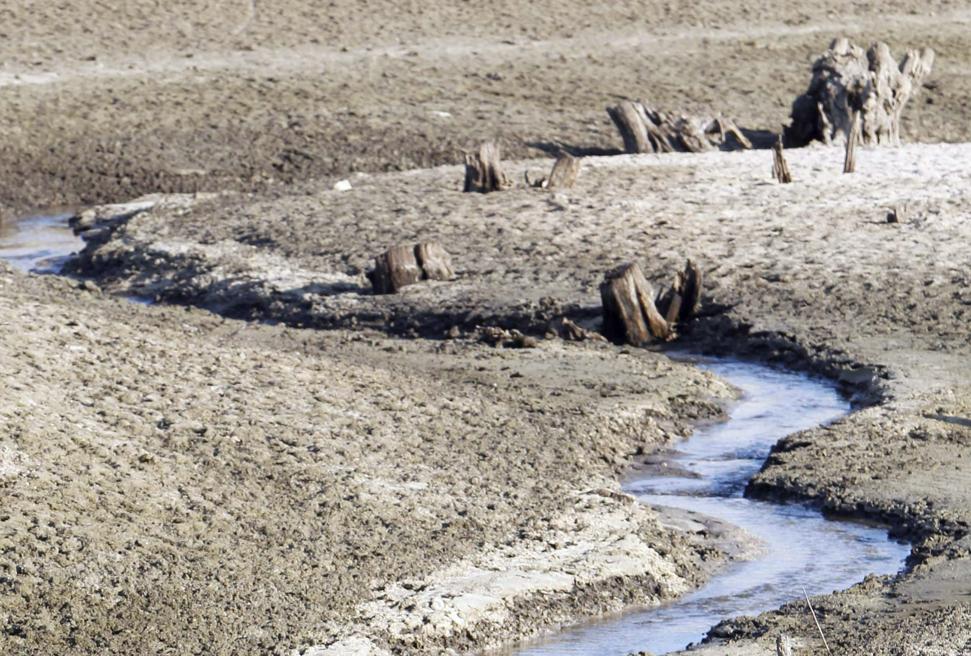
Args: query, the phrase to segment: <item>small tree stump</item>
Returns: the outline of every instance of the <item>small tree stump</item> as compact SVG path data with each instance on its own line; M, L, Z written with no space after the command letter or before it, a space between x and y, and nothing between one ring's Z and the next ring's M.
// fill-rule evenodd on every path
M506 176L501 167L499 146L492 142L482 143L477 153L473 154L465 153L465 174L464 191L484 193L503 190L512 187L512 183Z
M397 293L403 287L425 280L448 280L454 277L450 257L441 245L434 242L418 243L413 247L401 245L393 247L375 259L375 269L367 274L371 282L375 294L388 294Z
M774 178L781 183L792 183L792 178L791 173L784 155L782 135L780 135L773 147L773 166L772 173Z
M581 160L566 153L562 153L555 162L546 185L547 189L568 188L572 188L575 184L579 174L581 166Z
M611 339L635 345L641 345L653 340L669 341L676 336L671 327L655 306L653 289L637 264L630 263L609 271L600 287L603 307L603 327L605 335Z
M867 52L842 37L832 42L828 51L818 58L813 66L812 77L808 90L793 102L790 125L785 132L787 146L801 147L815 140L828 144L848 138L853 126L855 110L861 113L860 139L864 145L881 144L899 145L902 113L907 103L916 93L933 68L935 54L933 50L909 51L899 64L894 59L887 45L878 41Z
M432 280L450 280L454 275L449 255L440 244L433 242L417 244L414 249L416 259L423 275L423 279Z
M416 283L422 279L423 274L415 254L415 248L406 246L394 246L376 258L374 271L369 274L375 294L389 294L396 293L405 286Z
M776 637L776 656L793 656L792 645L791 639L787 635L783 634Z
M700 306L703 280L701 269L688 258L684 270L675 274L675 279L671 287L658 297L656 304L657 308L664 316L669 325L673 326L677 323L682 323L694 318Z
M536 181L530 180L528 170L524 174L525 181L528 187L537 188L553 189L562 188L569 188L573 187L580 172L581 160L566 153L561 153L557 158L554 164L551 172L548 178L540 178Z

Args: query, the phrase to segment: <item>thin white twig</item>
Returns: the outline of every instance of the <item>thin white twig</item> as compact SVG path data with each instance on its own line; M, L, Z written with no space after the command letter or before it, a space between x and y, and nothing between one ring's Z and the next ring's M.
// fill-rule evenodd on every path
M811 613L826 650L830 656L834 655L828 644L817 617L811 603L807 591L803 585L802 588L807 605Z

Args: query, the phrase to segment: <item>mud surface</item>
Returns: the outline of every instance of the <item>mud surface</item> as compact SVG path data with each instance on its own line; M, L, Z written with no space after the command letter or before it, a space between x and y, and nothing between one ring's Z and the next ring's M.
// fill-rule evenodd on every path
M714 350L741 352L833 376L867 408L834 426L784 439L750 487L752 495L811 501L834 513L881 520L917 543L914 572L886 588L876 583L826 602L850 604L846 620L877 599L890 599L888 615L874 612L870 644L899 644L898 621L922 622L930 641L945 653L957 653L960 637L932 628L941 618L966 611L966 599L945 582L967 573L965 541L971 507L967 494L969 421L968 244L970 238L968 145L919 146L862 151L857 174L841 175L841 152L820 148L789 152L795 184L781 186L771 181L769 156L763 152L588 159L576 189L554 193L522 189L484 196L457 193L461 170L453 168L356 178L352 191L305 188L292 195L167 199L128 219L116 219L119 208L104 208L88 218L91 235L80 269L117 293L147 293L224 312L312 326L370 326L394 333L440 335L494 336L480 327L494 322L542 339L549 321L564 315L596 328L597 286L603 271L627 259L638 260L657 285L664 284L688 256L700 263L707 273L702 318L682 330L684 341ZM390 245L431 239L447 244L459 271L455 282L418 284L393 297L370 296L363 276L369 257ZM907 206L902 223L886 222L889 206ZM786 629L813 639L804 615ZM718 636L762 635L771 622L759 630L725 629ZM861 635L849 630L832 641L849 648ZM828 614L826 630L840 633L838 615ZM510 165L514 178L531 163Z
M848 35L862 43L884 38L899 56L909 47L931 46L940 53L934 76L906 116L905 136L928 141L968 141L971 98L969 15L965 5L941 0L916 5L912 1L765 3L742 0L721 0L700 6L656 0L614 2L599 8L586 3L500 2L484 13L462 2L421 3L287 0L270 4L255 0L159 3L139 0L119 6L85 0L68 4L7 2L0 5L9 37L2 40L0 124L5 128L0 153L0 206L16 208L117 201L149 192L268 188L310 178L336 179L356 172L407 169L462 161L460 152L485 139L498 139L510 157L538 157L560 143L580 152L608 152L622 145L603 108L631 95L672 111L727 114L749 129L777 131L809 79L809 63L836 35Z
M549 342L528 351L512 352L474 344L389 340L379 335L299 331L227 321L207 312L144 306L106 297L90 284L26 275L2 267L4 341L0 356L4 385L0 486L4 498L0 537L0 649L5 653L285 653L304 644L327 645L361 622L375 643L423 651L445 639L452 645L481 644L599 608L610 611L625 602L651 603L692 587L721 556L703 526L683 531L661 528L653 514L616 492L615 476L633 454L684 433L686 418L717 415L718 407L705 399L731 392L711 377L647 352ZM518 581L510 602L523 604L504 626L494 604L462 623L435 605L417 611L436 632L379 631L364 613L399 586L416 590L437 570L459 579L477 571Z
M939 51L935 73L905 116L905 137L930 142L969 139L971 17L960 3L665 3L493 3L491 14L465 3L333 2L128 2L122 7L87 0L73 3L5 3L1 77L0 205L7 216L29 208L130 200L145 193L186 192L81 215L89 249L73 269L85 282L35 277L5 266L0 270L4 438L0 442L0 652L38 654L417 652L479 646L629 603L652 603L691 588L743 547L732 530L695 521L664 522L617 492L616 477L634 457L687 433L691 421L715 416L731 391L721 382L649 351L546 338L550 322L565 316L595 328L602 271L635 258L655 283L666 282L689 255L703 264L708 282L702 319L681 331L685 342L827 373L869 408L836 425L782 442L751 487L752 495L807 500L834 512L884 520L917 542L911 574L814 600L831 646L840 653L953 655L968 651L971 398L969 146L928 145L859 153L857 175L839 176L842 154L818 148L789 153L794 185L772 184L767 152L587 160L577 188L555 194L521 189L485 196L459 194L461 171L451 166L394 174L376 172L457 163L462 149L495 137L510 157L533 157L561 144L578 153L609 153L621 145L602 108L623 95L689 112L722 112L753 130L776 130L807 81L809 61L836 35L887 40L896 52L926 44ZM439 240L453 255L459 277L384 299L369 295L364 274L373 256L394 243ZM786 631L806 650L820 648L804 605L733 623L712 634L721 653L772 653L775 636ZM112 296L140 295L189 307L141 307ZM511 178L548 169L545 161L510 164ZM907 205L901 224L885 222L890 205ZM333 192L334 181L347 177L352 191Z

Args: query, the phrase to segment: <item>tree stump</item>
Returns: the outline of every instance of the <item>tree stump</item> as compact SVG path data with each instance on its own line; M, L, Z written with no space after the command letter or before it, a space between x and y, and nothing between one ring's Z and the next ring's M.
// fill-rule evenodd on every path
M633 102L625 100L616 106L607 108L608 114L620 133L624 144L625 152L633 154L657 152L654 145L649 141L645 123L639 114L637 108Z
M454 276L449 255L440 244L432 242L418 244L413 247L401 245L393 247L375 259L375 269L367 274L371 282L375 294L391 294L399 292L401 288L425 280L449 280Z
M610 339L635 345L641 345L653 340L670 341L676 336L671 327L655 306L653 289L637 264L629 263L607 272L604 280L600 287L603 307L603 333Z
M581 160L566 153L561 153L557 158L555 162L548 178L544 177L534 181L530 179L528 171L524 173L525 181L528 187L552 189L573 187L580 172Z
M717 147L726 147L730 145L729 135L743 148L751 148L752 144L734 122L724 117L707 118L670 115L638 102L624 100L616 106L607 108L608 114L618 129L624 142L625 152L632 154L674 152L702 152Z
M423 275L423 279L430 280L450 280L454 275L449 255L440 244L434 242L417 244L414 249L416 259Z
M658 297L656 304L658 309L664 316L669 325L673 326L677 323L682 323L694 318L700 306L703 278L701 270L692 260L687 259L684 270L675 274L675 279L671 287Z
M465 174L464 191L483 193L504 190L512 187L512 183L506 176L501 167L499 146L492 142L482 143L476 154L465 153Z
M422 271L415 254L415 248L406 246L394 246L375 259L375 269L369 274L375 294L387 294L396 293L405 286L416 283L422 279Z
M860 142L866 145L879 144L899 145L901 116L906 104L916 93L933 68L935 52L927 47L920 51L910 50L898 65L885 42L877 42L867 51L850 43L846 38L833 40L828 51L813 64L811 81L807 92L794 101L791 113L791 122L785 133L787 146L801 147L816 139L827 144L844 141L852 131L854 110L861 113Z
M773 147L773 165L772 172L774 179L781 183L792 183L792 178L791 173L784 155L782 135L780 135Z

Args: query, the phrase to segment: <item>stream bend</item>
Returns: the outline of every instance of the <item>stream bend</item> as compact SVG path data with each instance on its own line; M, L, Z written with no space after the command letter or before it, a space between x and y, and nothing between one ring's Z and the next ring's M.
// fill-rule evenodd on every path
M643 649L657 655L679 650L700 641L711 627L727 618L762 613L802 597L803 586L811 596L847 588L871 574L895 574L901 570L910 551L909 545L890 540L885 529L853 522L824 519L819 511L797 504L779 504L743 498L746 483L761 467L775 442L789 434L831 422L850 412L849 404L829 382L802 375L775 370L760 364L727 360L706 360L698 364L741 389L743 397L731 407L729 420L700 428L689 438L655 460L655 473L632 476L623 487L645 504L678 508L707 515L741 528L762 543L756 559L735 563L714 576L706 585L674 602L650 609L637 610L570 628L503 653L519 656L623 656Z

